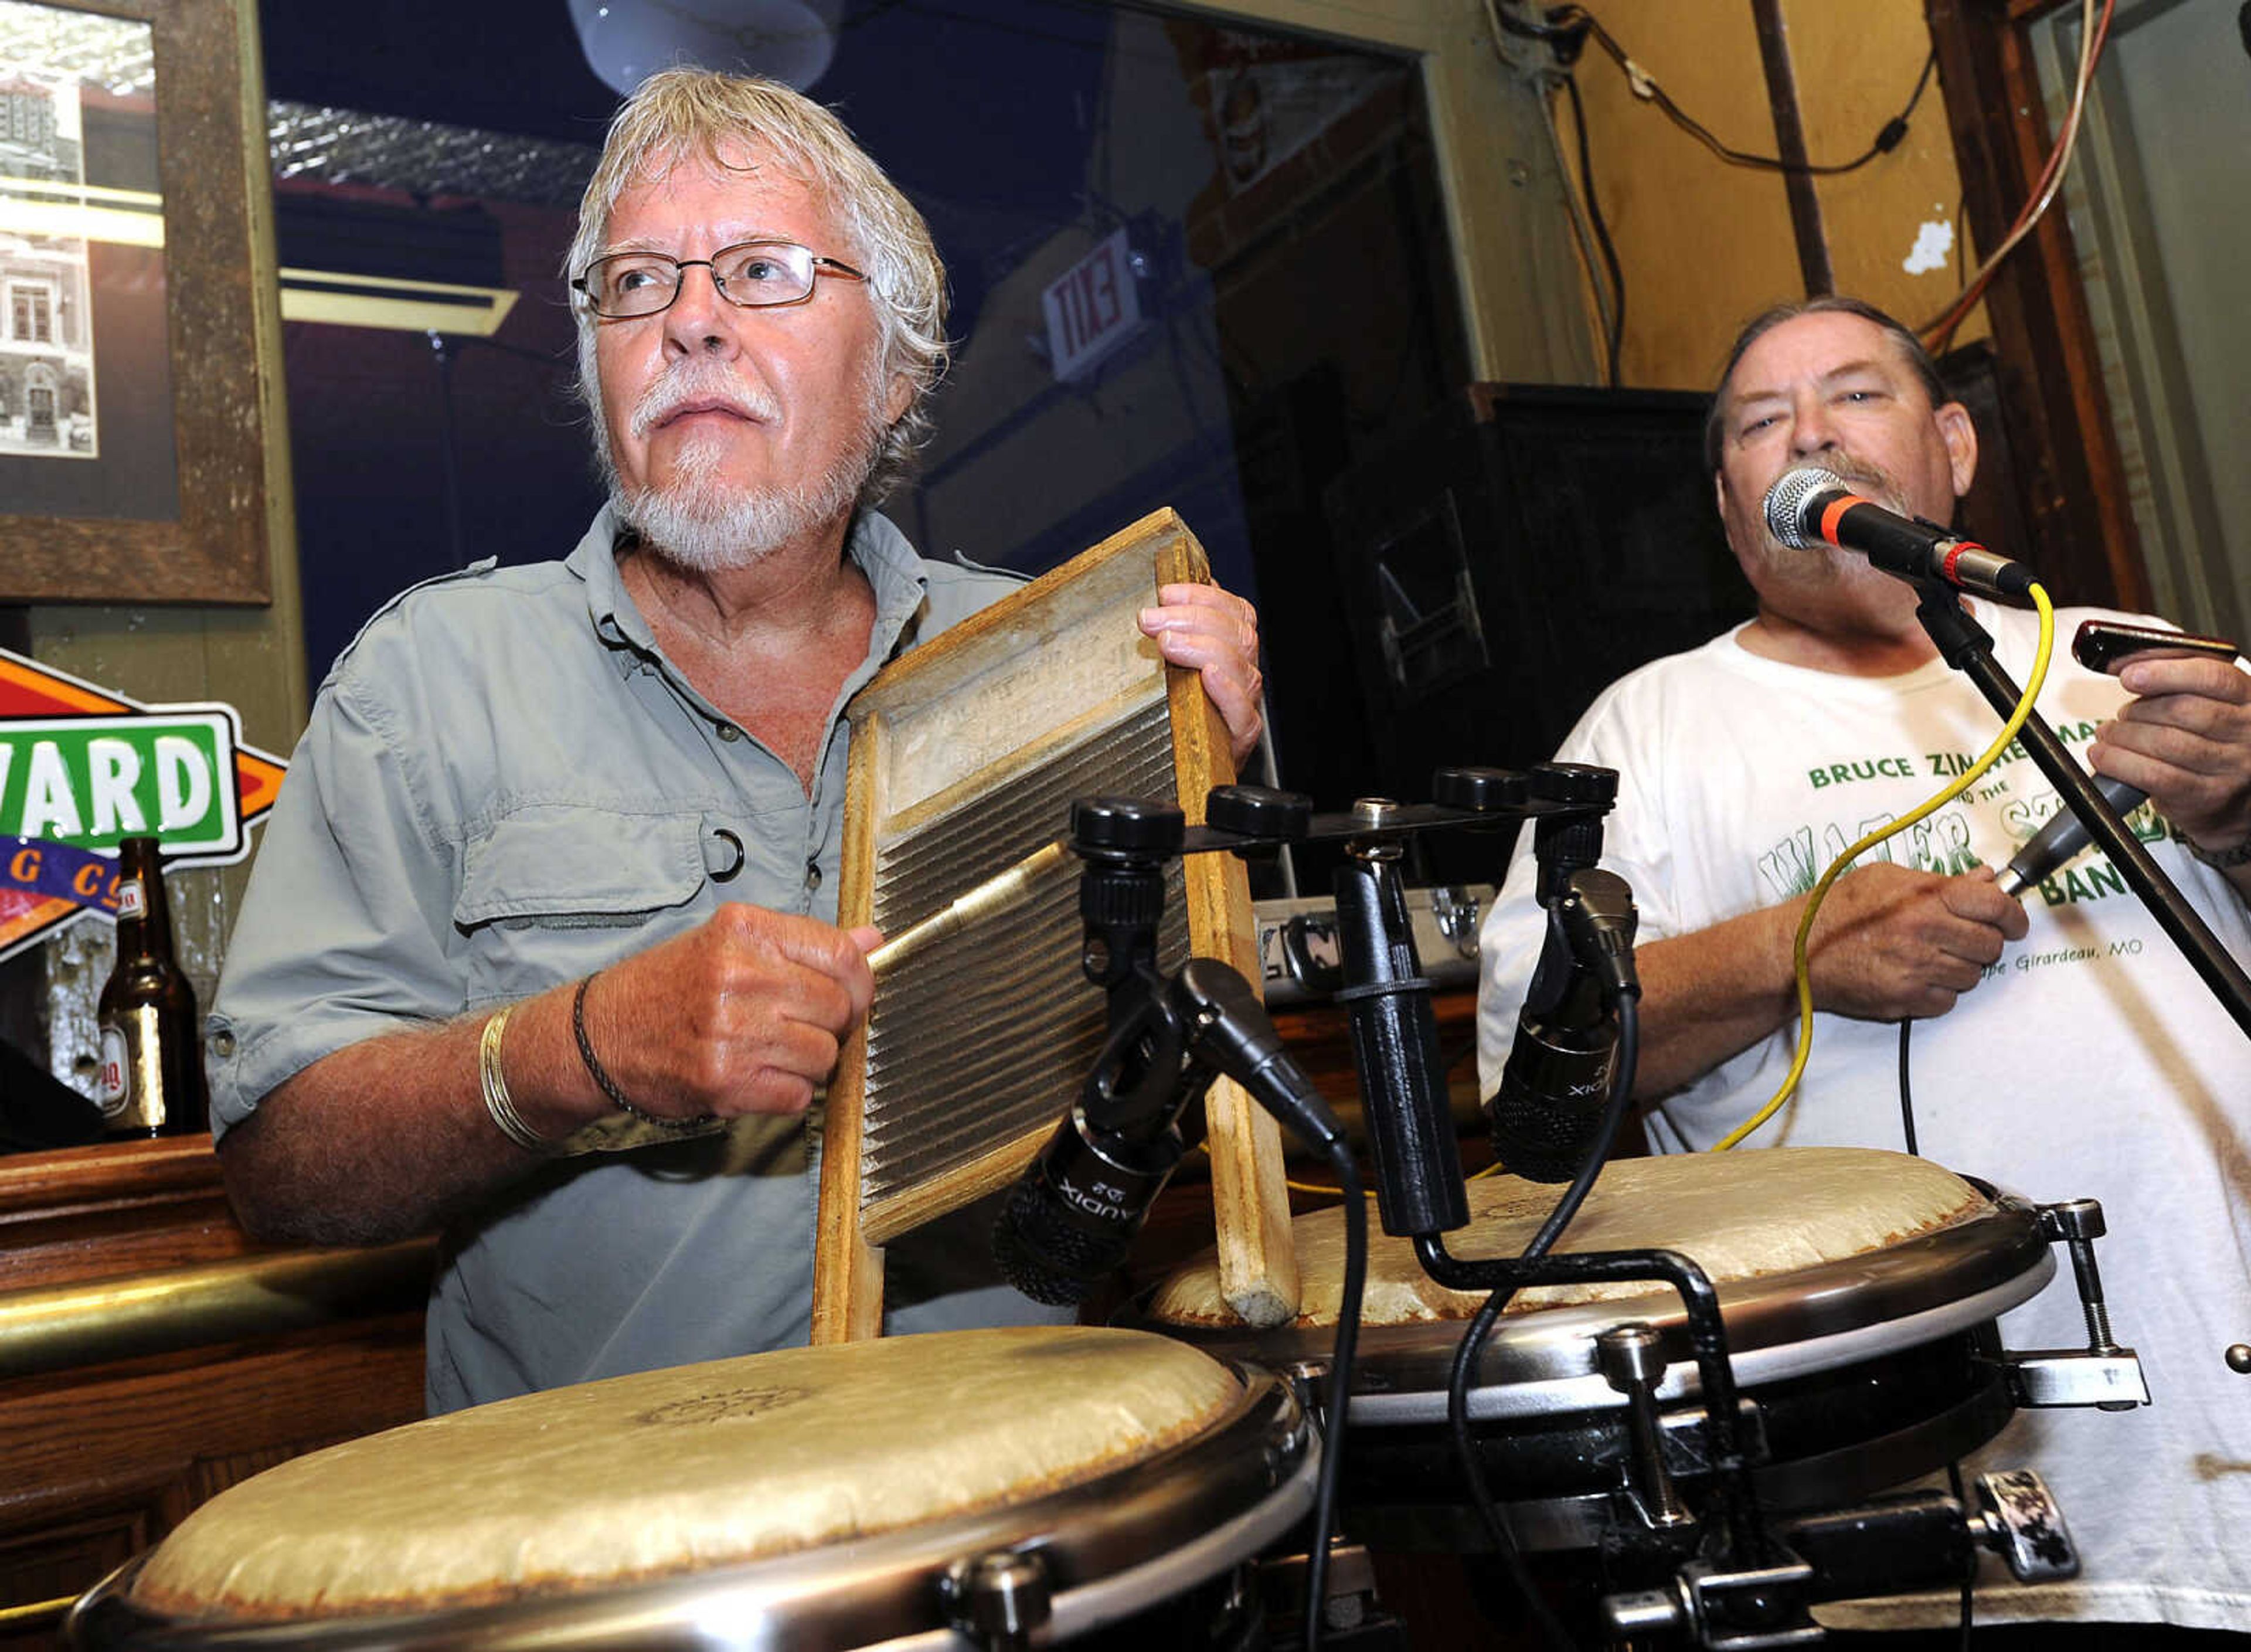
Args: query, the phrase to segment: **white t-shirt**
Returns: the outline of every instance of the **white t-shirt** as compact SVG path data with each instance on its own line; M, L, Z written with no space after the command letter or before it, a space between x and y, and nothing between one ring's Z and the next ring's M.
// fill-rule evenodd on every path
M2074 1409L2022 1413L1978 1460L1980 1467L2033 1466L2047 1478L2084 1556L2080 1581L2042 1591L1980 1587L1979 1617L2164 1621L2211 1628L2251 1625L2251 1381L2225 1367L2226 1346L2251 1340L2251 1040L2235 1025L2099 850L2025 895L2031 929L1947 1015L1914 1025L1909 1070L1920 1151L1929 1158L2040 1200L2101 1199L2110 1230L2096 1248L2116 1339L2138 1351L2155 1404L2129 1414ZM1746 651L1737 632L1632 672L1600 695L1557 755L1619 771L1619 803L1606 826L1604 864L1632 885L1643 943L1694 932L1806 892L1844 846L1921 803L1992 743L2002 721L1965 678L1938 660L1898 678L1862 679L1790 666ZM1895 1025L1821 1014L1798 1094L1745 1146L1835 1144L1902 1148ZM1867 854L1943 873L2003 864L2060 805L2030 757L2014 748L1960 798ZM1544 931L1527 833L1482 936L1479 1059L1485 1093L1496 1086ZM1649 1110L1652 1145L1665 1152L1707 1149L1769 1100L1788 1069L1796 1039L1792 1023ZM2146 804L2129 822L2237 961L2251 961L2245 905L2219 873L2193 861ZM2081 670L2067 656L2078 611L2063 613L2040 710L2075 755L2127 697L2114 679ZM2085 1326L2066 1264L2040 1297L2001 1321L2009 1348L2084 1346ZM2036 614L1974 604L2012 677L2027 678L2038 640ZM1932 1611L1894 1607L1848 1627L1940 1621Z

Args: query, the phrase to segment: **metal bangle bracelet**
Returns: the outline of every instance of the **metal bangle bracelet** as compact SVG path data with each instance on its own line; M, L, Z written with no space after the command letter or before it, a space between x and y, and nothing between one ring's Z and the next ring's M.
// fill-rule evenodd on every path
M529 1151L544 1155L552 1152L557 1145L531 1128L516 1110L505 1078L501 1059L502 1038L514 1006L507 1004L488 1017L481 1034L479 1051L479 1084L482 1101L494 1123L513 1143Z

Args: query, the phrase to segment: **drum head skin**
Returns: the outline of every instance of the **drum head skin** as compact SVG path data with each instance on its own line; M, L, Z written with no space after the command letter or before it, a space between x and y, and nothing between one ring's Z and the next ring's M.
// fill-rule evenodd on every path
M1624 1159L1607 1164L1558 1248L1586 1253L1661 1246L1688 1254L1720 1285L1865 1255L1986 1209L1985 1197L1961 1177L1925 1160L1883 1150L1846 1148L1783 1148ZM1468 1319L1485 1296L1442 1288L1423 1272L1409 1239L1372 1232L1361 1322L1378 1327ZM1471 1226L1447 1237L1447 1249L1465 1260L1519 1254L1555 1205L1563 1187L1496 1175L1468 1182ZM1339 1207L1297 1217L1292 1226L1303 1279L1299 1328L1334 1326L1343 1273L1344 1227ZM1220 1295L1216 1259L1206 1253L1165 1281L1148 1309L1148 1322L1191 1329L1239 1326ZM1647 1295L1646 1281L1543 1287L1518 1292L1507 1313Z
M130 1586L132 1604L171 1617L293 1618L476 1604L597 1588L773 1557L1000 1506L1073 1486L1190 1437L1240 1401L1245 1387L1234 1371L1201 1351L1163 1337L1092 1328L1029 1327L938 1334L780 1351L601 1381L473 1408L365 1438L291 1461L229 1489L196 1511L161 1544Z

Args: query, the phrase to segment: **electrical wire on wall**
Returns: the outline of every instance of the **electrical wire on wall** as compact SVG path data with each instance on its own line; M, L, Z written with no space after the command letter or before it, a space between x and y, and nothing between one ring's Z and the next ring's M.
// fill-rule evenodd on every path
M1916 330L1933 355L1943 352L1956 330L1991 283L2002 260L2023 240L2047 212L2059 191L2076 141L2095 68L2111 24L2116 0L2100 0L2098 17L2098 0L2083 0L2080 56L2071 99L2060 135L2026 205L2006 235L1967 284L1960 296L1940 315Z
M1587 118L1575 76L1566 73L1556 76L1571 105L1577 142L1581 189L1585 198L1586 212L1610 281L1610 302L1605 316L1606 384L1613 389L1620 385L1620 360L1627 298L1622 268L1595 194Z
M1508 9L1501 0L1483 0L1494 47L1505 63L1511 61L1504 37L1512 36L1542 43L1552 52L1555 66L1535 68L1531 75L1545 91L1562 90L1571 103L1577 139L1578 176L1576 191L1552 120L1544 122L1569 205L1576 240L1585 267L1605 342L1607 383L1617 386L1625 309L1624 277L1596 195L1585 114L1573 71L1587 41L1593 38L1624 73L1634 95L1652 103L1724 163L1790 175L1831 177L1855 171L1899 147L1936 69L1936 50L1928 56L1903 108L1880 128L1860 156L1834 163L1798 163L1733 148L1680 108L1586 7L1574 3L1548 8L1535 17Z

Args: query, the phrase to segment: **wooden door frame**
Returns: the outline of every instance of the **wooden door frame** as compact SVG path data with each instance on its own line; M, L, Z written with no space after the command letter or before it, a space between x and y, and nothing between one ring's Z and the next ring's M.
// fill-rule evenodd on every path
M2151 599L2074 245L2060 200L1996 273L1984 300L2002 366L2001 394L2022 461L2023 501L2034 544L2002 549L2032 562L2059 603L2095 603L2145 610ZM1969 220L1977 247L1997 246L2033 190L2052 143L2029 33L2035 23L2072 0L1924 0Z

